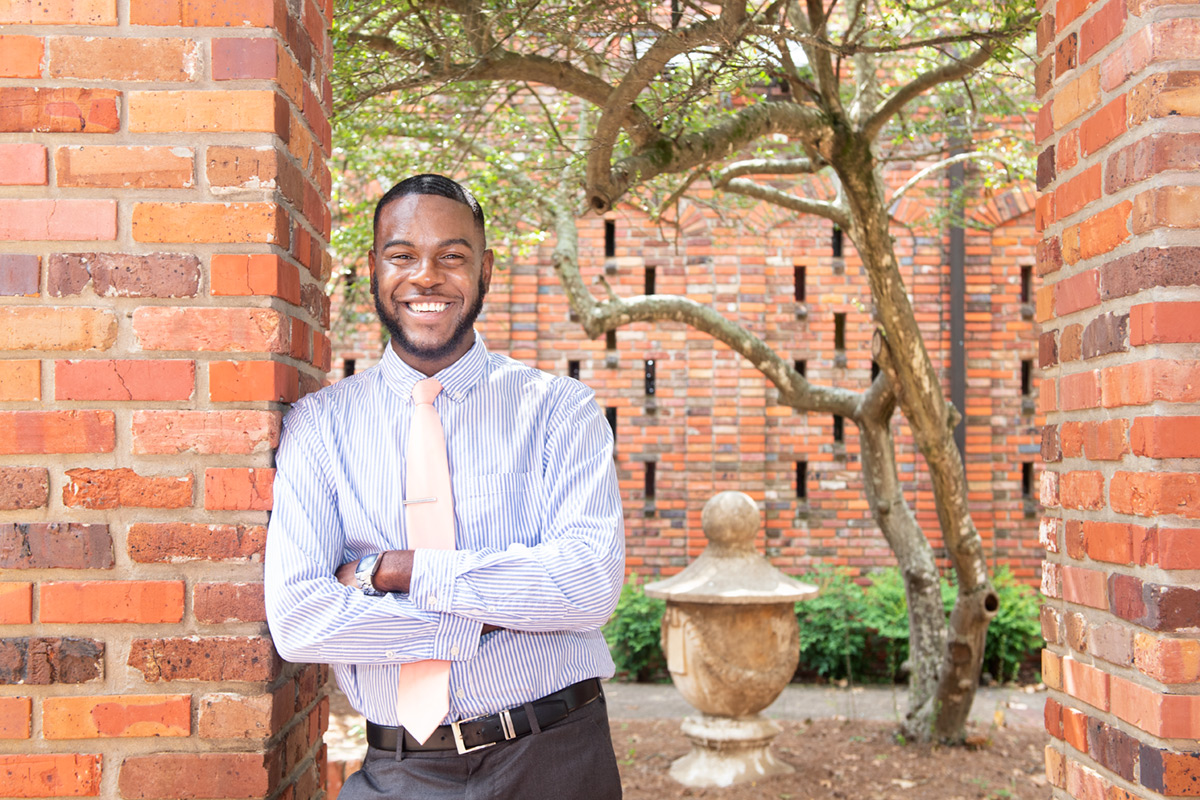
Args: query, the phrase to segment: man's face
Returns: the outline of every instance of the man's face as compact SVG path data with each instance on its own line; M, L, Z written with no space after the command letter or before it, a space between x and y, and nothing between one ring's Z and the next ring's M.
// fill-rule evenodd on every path
M474 342L473 326L489 286L493 262L493 251L484 249L484 238L467 206L439 195L409 195L389 204L382 210L369 259L372 278L372 290L380 319L390 332L392 347L406 363L429 376L450 365L468 351Z

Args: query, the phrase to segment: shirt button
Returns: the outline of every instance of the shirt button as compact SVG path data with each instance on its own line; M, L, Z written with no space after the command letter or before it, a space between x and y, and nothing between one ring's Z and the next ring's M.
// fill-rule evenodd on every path
M452 646L450 652L452 656L457 656L459 653L459 648L456 644L455 646Z
M385 652L385 656L388 658L395 658L395 651L390 650Z
M465 699L465 694L463 690L462 689L458 689L455 694L457 698L461 699Z
M430 607L436 607L439 599L435 596L431 596L429 599L429 603Z

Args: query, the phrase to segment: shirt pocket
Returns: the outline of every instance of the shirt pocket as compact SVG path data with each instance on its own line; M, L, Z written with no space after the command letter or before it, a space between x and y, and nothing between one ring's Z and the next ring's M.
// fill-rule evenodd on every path
M514 544L533 546L540 542L540 479L535 473L496 473L479 475L460 476L454 482L457 547L461 549L484 550L503 550Z

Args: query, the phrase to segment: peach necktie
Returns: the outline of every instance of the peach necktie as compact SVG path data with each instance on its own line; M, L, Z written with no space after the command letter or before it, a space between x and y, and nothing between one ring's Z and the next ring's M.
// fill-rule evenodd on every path
M433 402L443 387L435 378L418 381L413 390L414 408L410 426L406 458L405 514L409 549L455 549L455 535L451 486L443 428ZM447 714L449 706L449 660L425 660L402 665L398 686L397 710L400 724L417 740L424 743Z

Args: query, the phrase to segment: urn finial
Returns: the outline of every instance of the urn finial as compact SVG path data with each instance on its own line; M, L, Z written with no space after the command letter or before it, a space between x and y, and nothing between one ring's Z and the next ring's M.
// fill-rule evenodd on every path
M753 551L755 538L760 525L760 513L753 499L744 493L735 491L725 491L714 496L705 505L702 512L701 524L711 548Z

